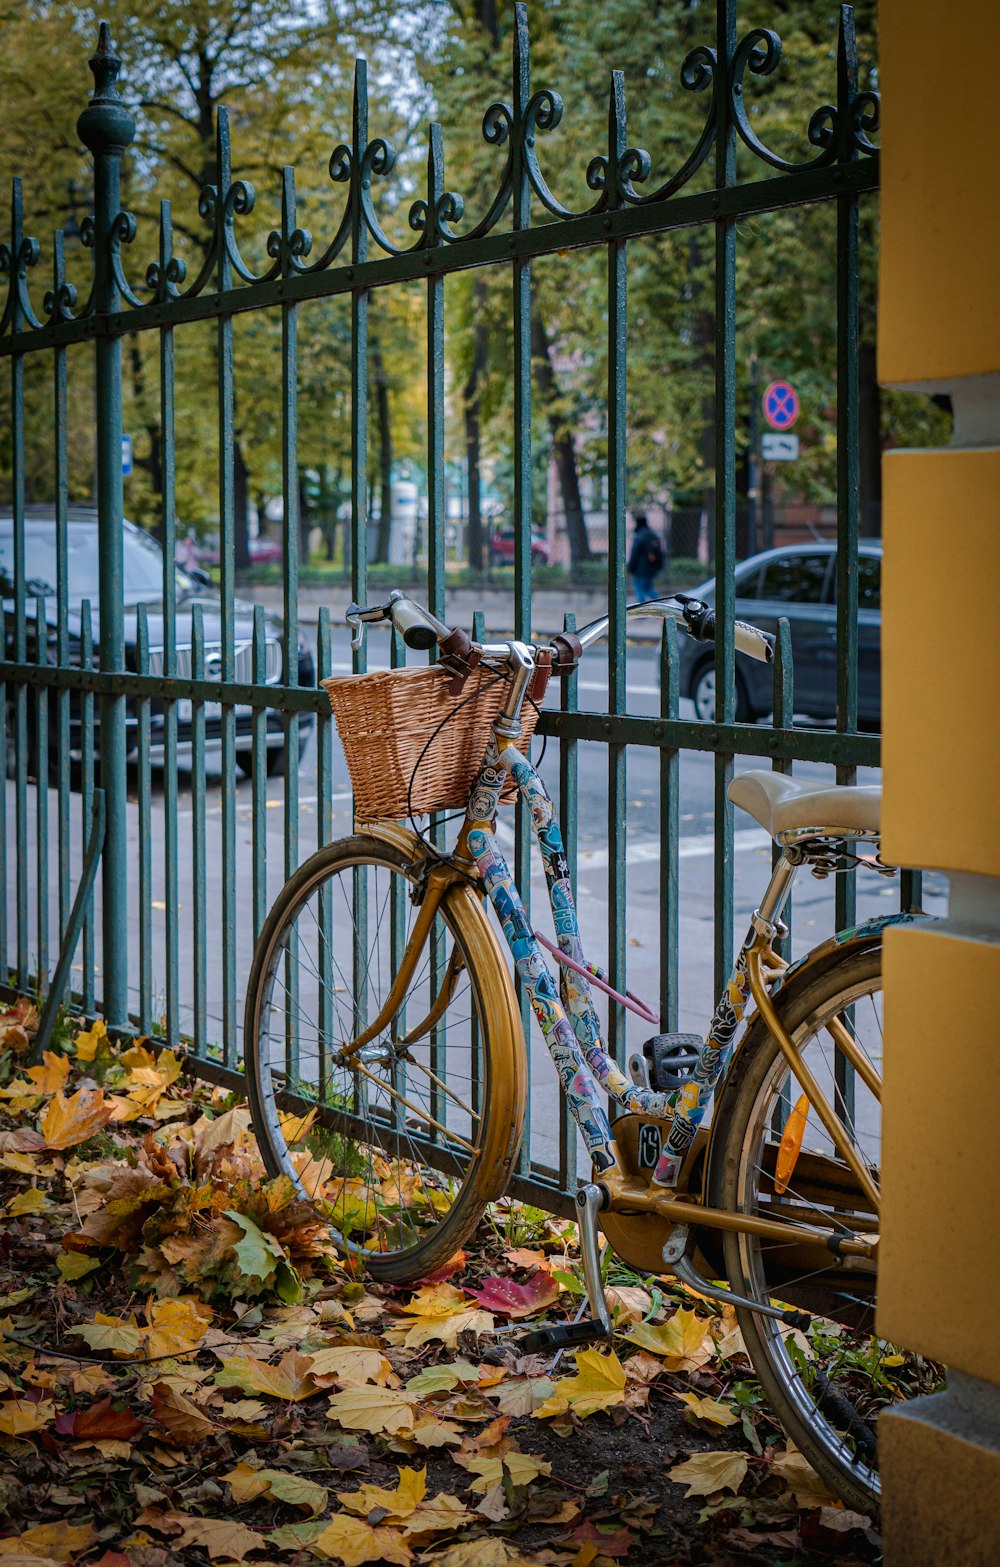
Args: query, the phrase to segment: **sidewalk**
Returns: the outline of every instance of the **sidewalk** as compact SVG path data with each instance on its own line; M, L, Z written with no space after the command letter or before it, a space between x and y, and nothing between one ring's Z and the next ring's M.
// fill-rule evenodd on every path
M539 589L533 596L533 632L539 636L563 630L563 616L568 611L574 612L579 627L607 612L607 593L588 588L569 586L565 590ZM470 631L475 610L482 610L485 616L487 634L504 636L513 634L513 595L505 589L447 589L445 618L450 623ZM298 601L300 622L315 626L321 605L328 606L333 625L343 625L345 611L351 599L347 584L335 584L328 587L302 586ZM282 589L278 584L248 584L238 587L238 597L250 602L258 602L280 615L282 609ZM629 625L629 640L657 642L660 634L660 623L652 619L639 619ZM388 594L382 587L372 590L370 597L374 603Z

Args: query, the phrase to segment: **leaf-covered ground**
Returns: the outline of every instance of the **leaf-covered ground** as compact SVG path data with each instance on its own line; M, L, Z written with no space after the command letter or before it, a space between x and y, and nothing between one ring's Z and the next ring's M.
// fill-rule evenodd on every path
M617 1330L613 1350L587 1349L563 1360L519 1354L514 1327L573 1316L582 1295L574 1226L513 1203L490 1213L464 1254L411 1290L372 1286L338 1258L315 1211L285 1180L266 1180L243 1104L187 1075L179 1058L146 1042L112 1047L101 1025L61 1029L56 1050L31 1069L24 1065L38 1014L23 1003L0 1019L0 1566L174 1567L174 1563L312 1567L319 1562L480 1567L669 1567L673 1563L870 1561L879 1553L871 1522L840 1507L771 1421L755 1387L733 1315L663 1280L640 1279L606 1259Z

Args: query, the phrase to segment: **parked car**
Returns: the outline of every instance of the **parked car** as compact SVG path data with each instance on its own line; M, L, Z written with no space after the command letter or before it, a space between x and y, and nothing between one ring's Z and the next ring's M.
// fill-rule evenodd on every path
M513 565L515 557L515 530L511 527L502 527L491 532L489 543L489 562L491 566ZM544 565L549 564L550 556L547 540L541 534L533 533L531 544L531 560L533 564Z
M836 546L831 543L812 543L771 549L753 556L738 565L735 574L735 615L775 633L780 618L789 619L794 671L793 700L795 712L822 721L836 717ZM864 541L859 544L858 577L858 718L862 726L878 728L881 717L880 659L881 619L880 606L881 542ZM697 718L710 721L715 717L715 663L712 648L682 637L680 647L681 692L692 698ZM773 672L771 667L736 653L736 719L744 723L773 711ZM715 580L711 579L690 590L693 596L714 604Z
M137 605L147 604L150 674L162 673L163 623L162 603L163 559L159 545L147 532L125 521L123 543L126 668L137 669ZM90 599L95 650L99 639L98 525L95 514L71 514L68 523L68 599L69 663L80 664L81 603ZM25 518L28 658L37 658L36 599L44 597L48 661L56 662L56 527L52 514ZM190 679L193 608L202 605L205 640L205 678L222 679L222 605L219 595L176 569L176 674ZM13 519L0 516L0 592L4 596L6 657L13 658ZM253 606L236 600L234 607L235 681L249 684L253 677ZM280 619L266 614L265 677L268 684L284 683ZM267 773L281 772L285 765L285 735L281 711L266 709ZM245 774L252 771L252 707L236 707L236 761ZM191 760L192 716L190 700L177 700L178 758ZM205 754L221 753L221 704L207 703L205 707ZM151 756L154 762L162 762L164 753L164 706L155 700L150 703ZM77 767L82 760L80 704L75 694L70 704L70 758ZM315 686L315 665L307 642L299 638L297 684ZM135 760L138 753L138 719L134 701L127 702L128 759ZM56 764L57 704L49 700L50 762ZM297 762L307 743L315 716L300 714ZM8 687L7 739L9 776L14 740L12 696ZM99 704L95 704L95 747L99 750ZM33 725L34 703L29 704L29 719Z

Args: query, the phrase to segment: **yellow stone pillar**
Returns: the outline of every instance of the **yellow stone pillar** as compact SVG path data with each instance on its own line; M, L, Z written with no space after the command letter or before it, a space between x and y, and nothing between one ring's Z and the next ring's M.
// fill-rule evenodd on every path
M945 872L949 882L949 918L932 926L892 930L886 944L883 1250L880 1265L879 1333L949 1366L948 1390L880 1418L888 1567L993 1567L1000 1556L1000 846L1000 166L993 111L1000 64L1000 0L954 0L945 10L930 0L883 0L879 21L883 124L879 374L884 385L951 395L955 416L954 441L947 450L891 452L885 456L883 630L884 783L883 852L888 861Z

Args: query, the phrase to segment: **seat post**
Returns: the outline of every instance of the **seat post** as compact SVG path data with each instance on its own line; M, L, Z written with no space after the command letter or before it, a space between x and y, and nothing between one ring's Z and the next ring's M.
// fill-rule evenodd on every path
M757 911L757 917L770 925L776 925L788 896L798 865L784 848L773 869L772 874Z

